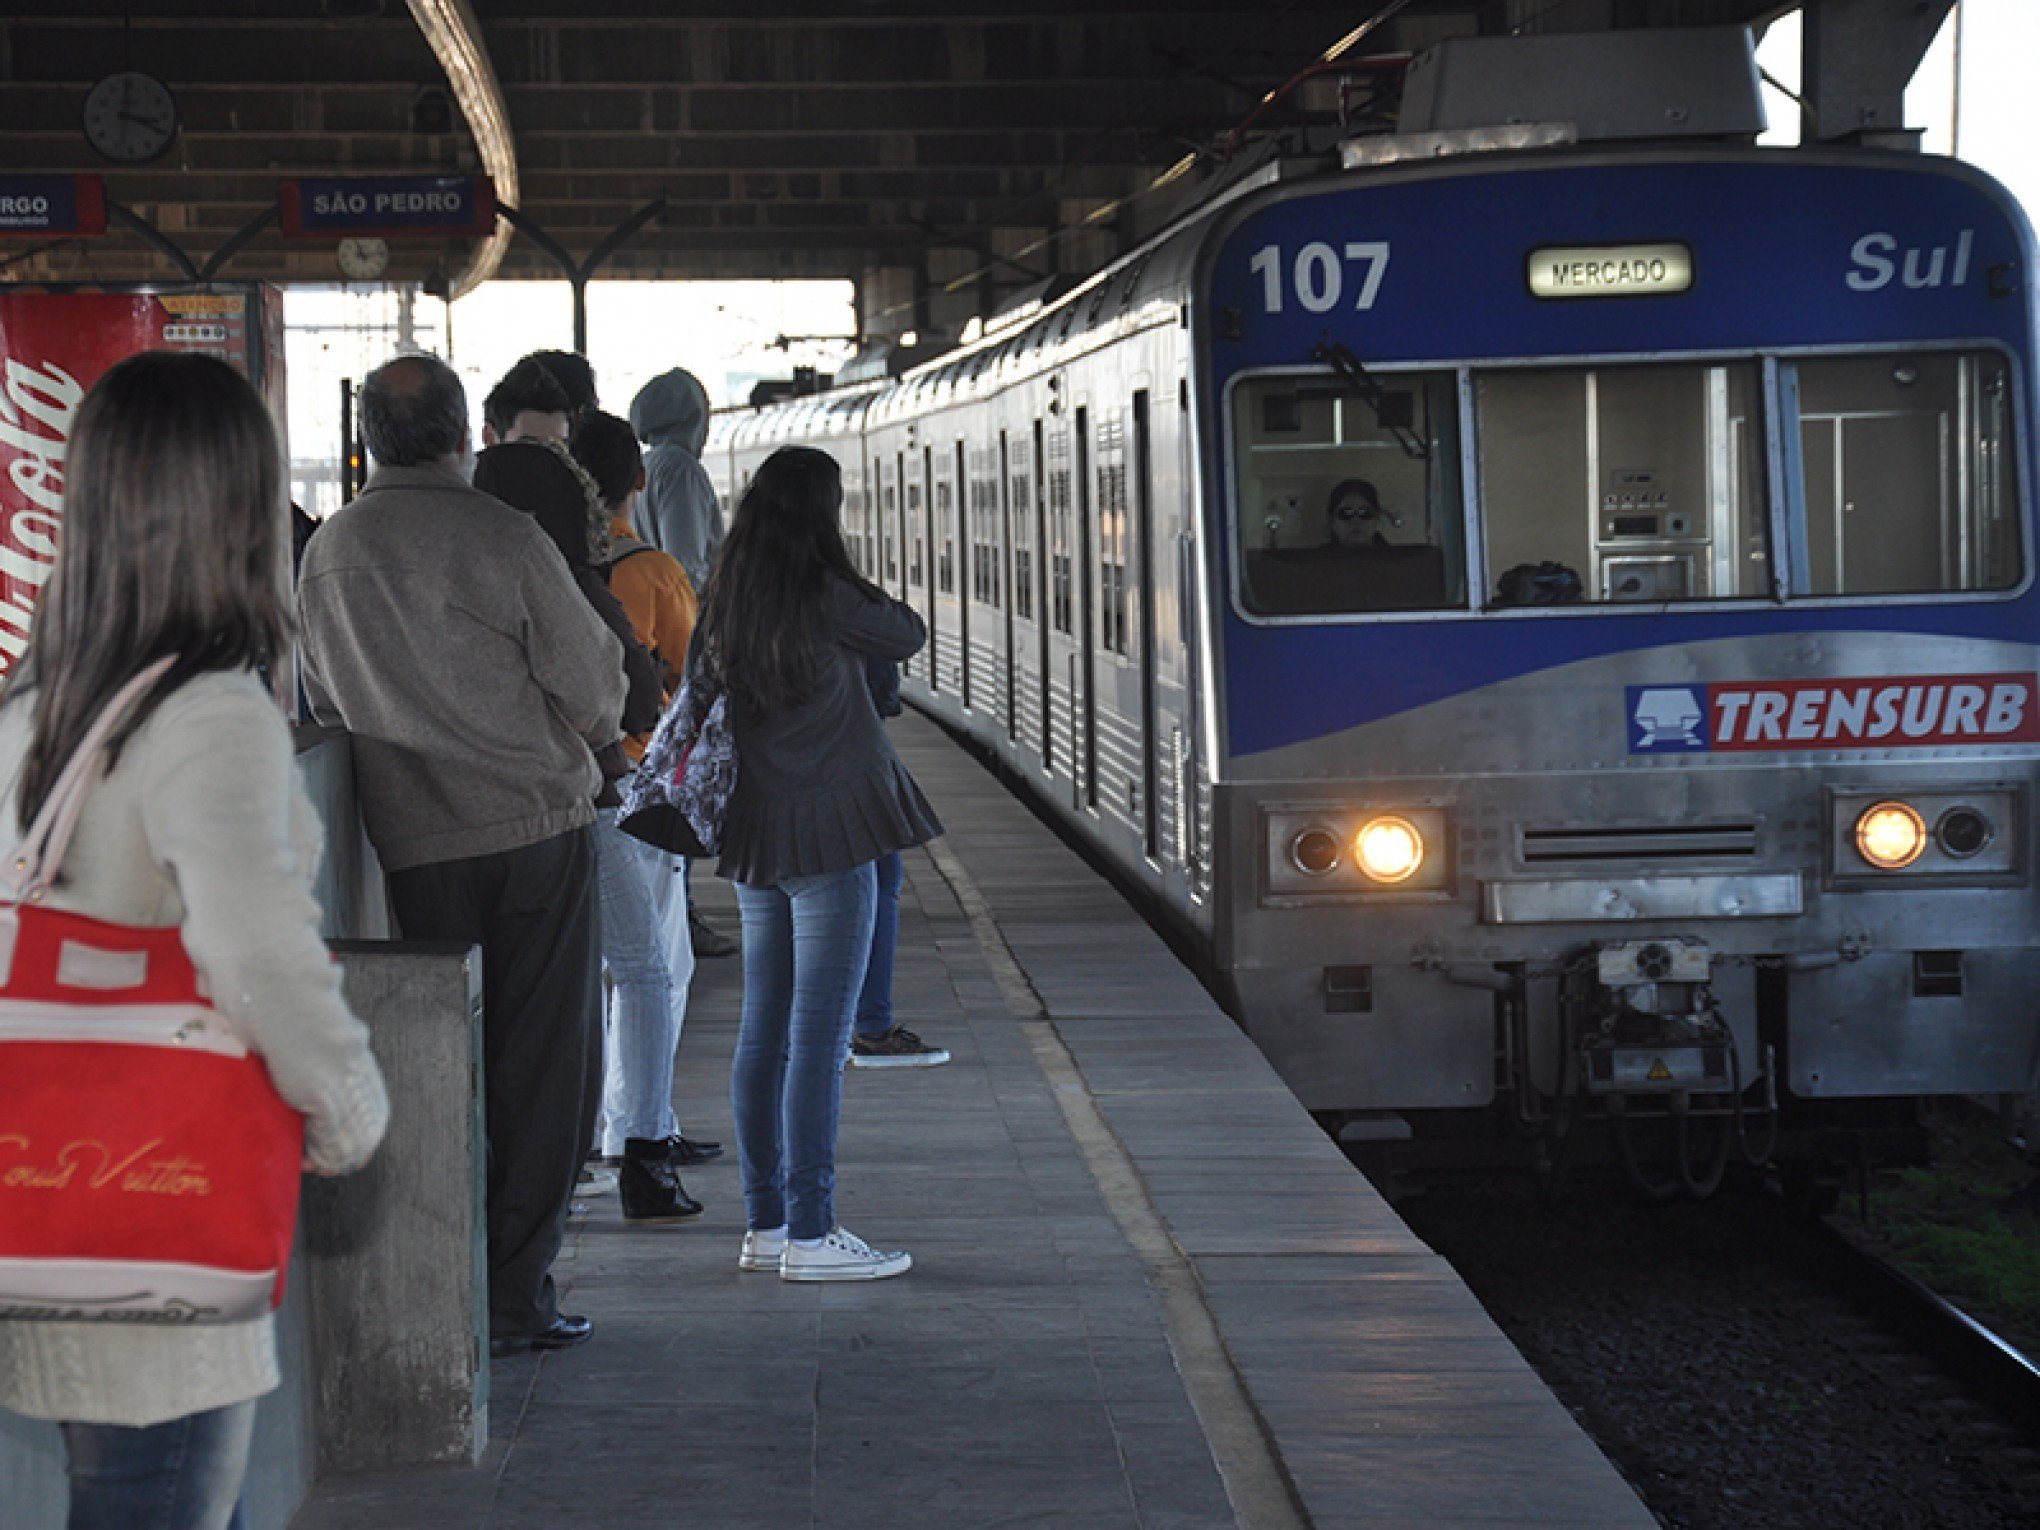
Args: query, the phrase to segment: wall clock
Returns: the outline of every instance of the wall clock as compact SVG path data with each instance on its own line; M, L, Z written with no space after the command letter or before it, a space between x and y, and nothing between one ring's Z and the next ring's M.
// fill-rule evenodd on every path
M372 281L381 277L388 268L390 256L389 247L383 239L370 237L355 237L341 240L336 251L336 259L342 273L350 280Z
M158 158L169 146L178 132L178 115L175 100L167 86L153 76L137 71L124 71L105 76L91 88L85 100L82 123L87 142L100 156L119 164L142 164Z

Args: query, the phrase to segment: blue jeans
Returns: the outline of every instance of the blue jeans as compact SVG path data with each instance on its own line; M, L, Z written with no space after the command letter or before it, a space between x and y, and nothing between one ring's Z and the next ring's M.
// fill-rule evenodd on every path
M68 1451L71 1494L69 1530L243 1530L245 1522L240 1506L257 1403L254 1399L140 1428L71 1422L61 1425Z
M876 861L877 899L873 938L868 966L857 1006L854 1033L870 1039L886 1035L894 1026L892 992L899 919L899 899L904 877L903 856L897 851L888 853Z
M602 919L602 959L611 984L605 1007L605 1076L600 1126L601 1152L619 1156L627 1139L662 1140L679 1132L673 1105L674 1069L693 969L692 947L669 941L659 892L677 879L670 873L671 857L620 832L615 808L599 810L596 840ZM686 951L683 968L673 968L678 948Z
M820 1238L833 1228L834 1154L852 1013L871 947L876 891L873 864L866 863L844 872L786 879L776 886L737 885L742 920L745 987L743 1015L733 1062L731 1094L750 1228L786 1227L793 1238Z

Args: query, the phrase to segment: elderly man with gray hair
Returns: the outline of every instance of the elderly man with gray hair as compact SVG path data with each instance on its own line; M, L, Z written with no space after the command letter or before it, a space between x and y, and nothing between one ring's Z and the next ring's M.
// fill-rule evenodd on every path
M491 1340L495 1354L568 1347L588 1337L588 1321L558 1313L551 1274L578 1169L590 1139L600 1081L599 945L592 824L600 774L592 751L618 741L626 687L620 646L578 590L559 551L535 521L470 486L462 469L470 443L467 404L458 376L434 357L400 356L368 376L359 399L362 435L375 464L359 497L336 513L308 544L299 587L305 686L316 718L352 733L358 790L367 830L388 875L393 907L404 938L480 944L483 954Z

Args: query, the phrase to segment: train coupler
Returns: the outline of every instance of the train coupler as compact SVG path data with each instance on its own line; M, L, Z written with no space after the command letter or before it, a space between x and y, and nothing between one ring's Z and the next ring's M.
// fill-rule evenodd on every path
M1575 1088L1599 1102L1610 1124L1620 1160L1632 1183L1654 1201L1682 1194L1702 1200L1720 1186L1733 1148L1754 1164L1768 1160L1776 1141L1775 1083L1767 1054L1763 1071L1764 1103L1751 1106L1732 1028L1723 1014L1711 982L1715 956L1704 941L1671 937L1611 943L1586 951L1570 965L1565 998L1577 1061ZM1670 1125L1670 1174L1650 1170L1634 1138L1639 1118L1654 1118ZM1750 1119L1763 1122L1767 1140L1760 1149L1751 1144Z
M1598 1096L1727 1094L1736 1089L1732 1039L1708 987L1713 955L1699 940L1673 938L1607 944L1594 951L1594 991L1586 1000L1586 1022L1579 1035L1585 1092Z

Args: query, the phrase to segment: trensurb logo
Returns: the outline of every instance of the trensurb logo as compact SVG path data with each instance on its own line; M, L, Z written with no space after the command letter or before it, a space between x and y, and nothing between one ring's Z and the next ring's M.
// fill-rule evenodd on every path
M1631 687L1627 689L1628 713L1631 722L1630 747L1631 753L1682 752L1709 748L1707 728L1707 686L1672 687Z
M1687 686L1632 686L1625 689L1630 754L1649 753L1895 749L1958 745L2040 744L2040 683L2033 674L1997 673L1824 680L1729 681Z

